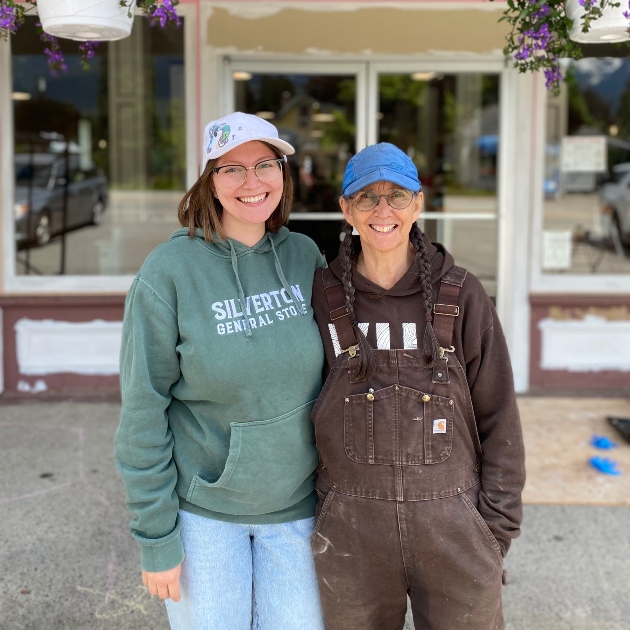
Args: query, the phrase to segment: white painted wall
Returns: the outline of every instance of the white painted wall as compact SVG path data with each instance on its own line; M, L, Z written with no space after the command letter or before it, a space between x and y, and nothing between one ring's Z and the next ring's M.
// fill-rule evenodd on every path
M573 372L597 372L607 370L630 372L630 321L611 321L595 315L588 315L582 320L560 320L548 318L541 320L538 325L542 336L541 365L542 370L567 370Z
M100 320L79 323L48 320L34 320L23 318L15 323L17 361L20 374L30 376L64 373L72 373L86 375L115 375L119 373L119 358L122 330L122 322L112 322Z

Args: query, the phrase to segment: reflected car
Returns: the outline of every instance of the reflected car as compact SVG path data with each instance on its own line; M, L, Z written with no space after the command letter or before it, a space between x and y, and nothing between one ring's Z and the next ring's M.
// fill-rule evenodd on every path
M56 235L87 225L100 225L108 200L108 180L102 172L93 167L85 168L81 166L80 155L70 153L68 169L65 155L46 153L34 154L16 154L15 159L15 200L14 211L16 240L19 246L45 245ZM67 205L64 223L64 206L67 188Z
M610 215L610 219L611 229L616 230L620 240L623 243L630 243L630 162L618 164L612 167L612 176L611 181L604 183L601 188L599 194L602 211Z

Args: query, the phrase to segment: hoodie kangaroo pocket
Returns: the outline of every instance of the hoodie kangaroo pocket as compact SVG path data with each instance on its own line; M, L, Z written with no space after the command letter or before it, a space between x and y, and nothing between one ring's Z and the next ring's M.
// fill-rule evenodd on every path
M267 420L231 423L231 432L229 453L224 470L218 480L211 483L196 474L191 483L186 498L188 502L211 511L235 515L256 515L274 512L290 507L309 495L314 489L313 474L318 461L310 415L314 400L286 414Z

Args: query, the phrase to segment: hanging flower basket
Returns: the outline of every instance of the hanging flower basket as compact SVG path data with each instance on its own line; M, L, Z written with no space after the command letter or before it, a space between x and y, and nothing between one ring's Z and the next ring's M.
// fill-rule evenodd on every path
M120 0L37 0L37 6L42 27L45 32L52 36L82 41L95 40L117 40L122 39L130 35L133 23L133 11L137 0L132 0L129 6L121 5Z
M630 40L628 16L628 3L623 0L616 6L607 5L600 9L601 15L591 21L587 32L583 32L583 21L587 11L589 0L565 0L565 10L567 17L574 21L569 35L572 40L582 43L612 43Z
M617 42L630 39L628 32L630 25L630 0L552 0L507 0L506 7L499 21L507 22L511 28L506 36L506 45L503 50L505 55L513 59L515 68L522 72L543 71L546 81L546 87L558 95L563 77L560 59L579 60L584 55L580 43L596 43Z
M68 71L58 38L67 38L82 41L79 47L82 66L86 71L89 67L89 60L94 57L96 47L101 40L117 40L128 36L131 31L136 0L29 0L25 3L20 0L0 0L0 40L5 40L16 33L24 23L25 16L37 6L40 21L37 25L40 32L40 38L46 45L43 51L48 58L48 65L52 75ZM170 24L181 26L181 19L175 10L180 0L143 0L140 9L148 17L150 26L158 25L163 28Z

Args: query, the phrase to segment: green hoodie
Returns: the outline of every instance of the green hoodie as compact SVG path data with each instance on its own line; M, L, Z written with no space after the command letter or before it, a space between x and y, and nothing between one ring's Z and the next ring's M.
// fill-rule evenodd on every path
M131 531L142 547L142 569L149 571L165 571L181 563L184 556L179 530L178 509L224 521L239 523L278 523L310 517L314 512L313 474L318 461L310 418L311 408L321 388L323 349L310 304L314 270L326 263L312 240L283 228L278 233L268 234L251 248L231 239L208 243L199 229L192 240L182 228L149 255L132 285L126 301L121 352L122 413L115 444L116 463L127 491L132 518Z

